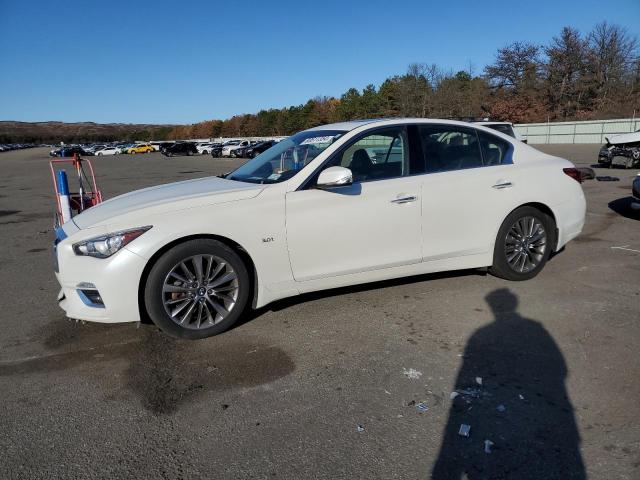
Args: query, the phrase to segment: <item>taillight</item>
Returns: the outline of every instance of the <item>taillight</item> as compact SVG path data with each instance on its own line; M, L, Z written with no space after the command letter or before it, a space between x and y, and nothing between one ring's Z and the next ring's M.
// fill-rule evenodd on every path
M564 173L575 180L580 183L582 183L583 179L582 173L577 169L575 168L564 168L563 171Z

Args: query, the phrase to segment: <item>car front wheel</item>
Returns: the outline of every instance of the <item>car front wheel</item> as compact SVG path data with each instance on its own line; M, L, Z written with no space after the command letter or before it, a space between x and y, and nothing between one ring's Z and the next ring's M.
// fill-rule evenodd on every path
M145 306L153 322L166 333L178 337L193 339L205 338L225 331L237 321L247 306L250 282L248 272L242 259L227 245L212 239L196 239L177 245L160 257L150 271L145 288Z
M555 241L555 223L549 215L533 207L525 206L517 209L510 213L501 225L495 242L493 264L490 268L490 272L494 275L506 279L516 281L527 280L533 278L542 270L550 255Z

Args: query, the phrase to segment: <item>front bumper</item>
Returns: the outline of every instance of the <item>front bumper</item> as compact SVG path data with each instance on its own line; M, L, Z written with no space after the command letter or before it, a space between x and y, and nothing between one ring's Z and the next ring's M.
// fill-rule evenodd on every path
M64 240L56 244L56 253L58 268L56 276L61 288L58 298L59 305L69 318L106 323L134 322L140 320L138 300L138 290L142 273L147 260L124 248L106 260L76 255L72 250L72 242ZM92 284L99 293L104 306L90 304L81 290L85 284Z

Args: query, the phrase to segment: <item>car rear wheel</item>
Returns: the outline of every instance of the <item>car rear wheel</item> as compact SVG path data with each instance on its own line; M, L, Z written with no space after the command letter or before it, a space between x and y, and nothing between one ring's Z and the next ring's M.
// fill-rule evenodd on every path
M517 209L507 216L500 228L495 242L493 265L489 268L492 274L501 278L516 281L528 280L534 277L542 270L548 259L555 242L555 223L549 215L533 207L525 206Z
M247 270L241 258L227 245L212 239L197 239L180 244L165 253L151 269L145 288L145 305L152 320L157 326L167 333L177 337L193 339L205 338L225 331L237 321L247 306L249 295L249 278Z

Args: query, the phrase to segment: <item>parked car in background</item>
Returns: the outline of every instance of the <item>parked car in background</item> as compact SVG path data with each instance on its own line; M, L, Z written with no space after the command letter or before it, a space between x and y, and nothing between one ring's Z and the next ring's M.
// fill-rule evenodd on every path
M278 142L274 140L265 141L259 142L246 148L244 152L244 157L249 158L253 158L270 148Z
M161 153L166 156L181 156L197 154L198 153L195 144L191 142L176 142L176 143L162 148Z
M150 153L156 150L149 144L138 144L128 148L125 153L131 154L144 153Z
M231 327L249 307L259 308L281 298L319 290L449 270L485 268L498 277L516 281L532 279L542 271L550 255L579 235L585 222L586 205L580 173L570 161L551 156L484 126L447 120L397 119L354 121L316 127L291 136L229 174L152 187L117 197L84 211L61 226L56 247L56 276L62 288L57 300L70 318L110 323L139 321L147 316L162 330L174 336L195 339L217 334ZM374 162L367 152L372 150L388 152Z
M625 168L632 168L640 166L640 130L634 132L625 134L613 135L605 138L607 143L601 147L598 156L598 163L603 164L607 167L614 165L621 166Z
M65 146L50 151L50 156L61 157L72 157L76 154L83 156L88 156L87 152L79 146Z
M117 143L115 146L121 149L121 153L126 154L128 149L136 145L133 143Z
M640 175L639 173L633 181L632 186L632 196L634 197L634 201L630 204L634 210L640 210Z
M218 144L212 147L210 153L212 157L217 158L221 157L222 153L222 149L224 148L223 144Z
M221 143L216 143L210 142L212 143L207 143L197 144L196 148L199 154L207 155L208 154L212 152L212 149L222 145Z
M152 141L148 143L154 148L155 151L160 151L161 148L163 144L167 144L171 142L153 141Z
M226 142L223 146L221 154L222 157L229 157L233 156L232 152L238 148L250 145L249 140L231 140L233 141Z
M97 156L110 155L115 155L123 153L119 147L111 146L110 146L102 149L98 150L93 154Z
M86 152L93 155L97 151L107 147L103 144L93 144L82 148L86 151Z
M246 150L252 146L253 145L248 145L244 146L240 146L237 148L231 151L231 155L230 156L234 158L247 158L246 154Z
M516 132L512 122L484 121L477 121L473 122L500 132L510 136L527 144L527 140L522 137L521 135Z

